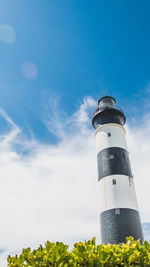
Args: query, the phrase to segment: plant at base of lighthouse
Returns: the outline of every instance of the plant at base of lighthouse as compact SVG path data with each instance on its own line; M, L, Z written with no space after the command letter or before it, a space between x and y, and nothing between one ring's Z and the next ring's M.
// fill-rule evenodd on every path
M75 243L72 252L68 252L68 245L63 244L62 242L58 242L54 243L47 241L44 247L40 244L39 248L32 251L31 252L31 248L23 249L21 255L11 256L9 255L7 260L9 267L51 267L49 266L58 267L69 267L73 266L78 267L82 267L86 266L93 267L119 267L123 266L128 267L128 266L133 267L133 266L140 267L146 267L150 266L150 244L146 241L143 242L143 245L141 245L139 240L135 241L132 237L128 237L127 242L120 245L111 244L105 245L104 244L96 245L95 237L91 240L83 242Z

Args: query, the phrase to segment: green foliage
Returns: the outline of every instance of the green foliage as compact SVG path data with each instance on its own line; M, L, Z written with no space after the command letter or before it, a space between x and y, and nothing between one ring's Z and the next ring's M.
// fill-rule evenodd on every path
M100 245L96 245L95 238L89 241L75 243L72 252L68 252L68 245L66 245L61 242L52 243L48 241L47 242L44 247L40 245L38 249L31 251L31 248L23 249L21 255L12 257L9 255L7 259L9 267L32 267L30 266L39 267L51 267L49 266L58 267L66 267L73 266L78 267L82 266L93 267L117 267L122 266L129 267L145 267L150 266L150 244L146 241L143 242L143 245L141 245L139 240L135 242L132 237L128 237L127 242L120 245L110 244L106 245L102 244Z

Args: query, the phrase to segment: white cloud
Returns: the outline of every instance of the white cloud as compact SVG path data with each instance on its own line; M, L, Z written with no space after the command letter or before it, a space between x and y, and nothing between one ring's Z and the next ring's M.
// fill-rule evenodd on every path
M29 141L25 139L21 130L4 111L0 110L0 114L4 117L11 127L10 133L0 138L0 201L1 205L0 236L0 247L12 251L28 246L35 247L48 240L54 241L61 240L67 243L71 244L77 241L91 238L95 235L99 242L99 225L98 202L96 153L94 131L90 128L91 120L89 116L89 112L95 105L95 101L91 98L85 98L81 104L78 111L69 118L65 113L65 119L62 124L58 114L58 105L53 105L53 114L46 123L50 130L53 129L53 133L60 137L60 142L55 145L44 145L34 141ZM150 181L148 175L149 171L150 153L150 140L149 136L150 124L150 120L148 120L141 126L127 127L127 140L129 148L131 152L132 164L135 176L136 189L143 221L150 221L150 212L148 208L148 204L150 199L149 194ZM15 143L19 144L31 152L24 157L13 148Z
M128 128L127 140L131 156L131 160L134 177L135 177L136 189L138 200L141 216L143 221L145 222L150 221L150 213L149 206L150 196L149 192L150 184L149 176L150 168L149 170L150 158L150 114L145 114L145 119L144 117L141 123L138 123L137 121L137 125L133 127Z

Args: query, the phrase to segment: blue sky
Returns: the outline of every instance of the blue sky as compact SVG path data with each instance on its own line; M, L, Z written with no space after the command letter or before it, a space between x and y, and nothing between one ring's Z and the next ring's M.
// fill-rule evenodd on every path
M128 109L132 104L137 105L141 102L141 97L149 83L150 77L149 58L150 60L150 39L149 37L150 29L149 11L150 5L149 1L94 1L94 3L88 0L84 1L73 0L69 1L33 0L12 0L1 0L0 24L7 24L14 28L16 35L16 40L12 43L7 44L1 40L0 45L0 106L7 111L12 118L22 127L25 133L29 135L31 130L37 139L43 142L56 142L55 137L48 131L43 122L47 117L50 112L49 105L55 98L59 103L60 109L70 115L79 107L79 104L85 96L91 96L95 99L97 99L106 93L115 96L119 105L123 106L127 115L130 116ZM22 72L22 64L27 61L33 62L39 70L35 78L25 78ZM5 128L2 120L1 125Z
M130 153L132 170L134 174L137 196L142 222L145 222L146 239L150 240L149 229L150 216L149 205L150 200L149 193L150 183L149 179L150 145L149 133L150 129L150 69L149 65L150 59L150 2L134 0L113 1L45 0L0 0L0 7L0 197L1 209L0 232L0 249L5 252L0 255L0 266L6 266L6 255L20 252L20 248L30 246L34 248L47 240L54 241L61 240L71 245L76 241L85 240L96 236L98 243L100 239L98 205L96 153L94 134L94 130L91 125L91 117L96 105L96 100L105 94L109 94L116 98L118 104L124 111L127 116L127 141Z

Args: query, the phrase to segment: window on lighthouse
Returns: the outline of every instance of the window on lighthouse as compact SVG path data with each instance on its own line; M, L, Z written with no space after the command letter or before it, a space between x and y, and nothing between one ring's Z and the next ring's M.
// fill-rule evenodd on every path
M112 184L115 185L116 183L116 179L112 179Z
M115 215L120 215L120 209L118 208L116 209L115 210Z
M109 157L110 159L114 159L114 154L110 154Z
M111 132L108 132L108 137L112 136L111 135Z

